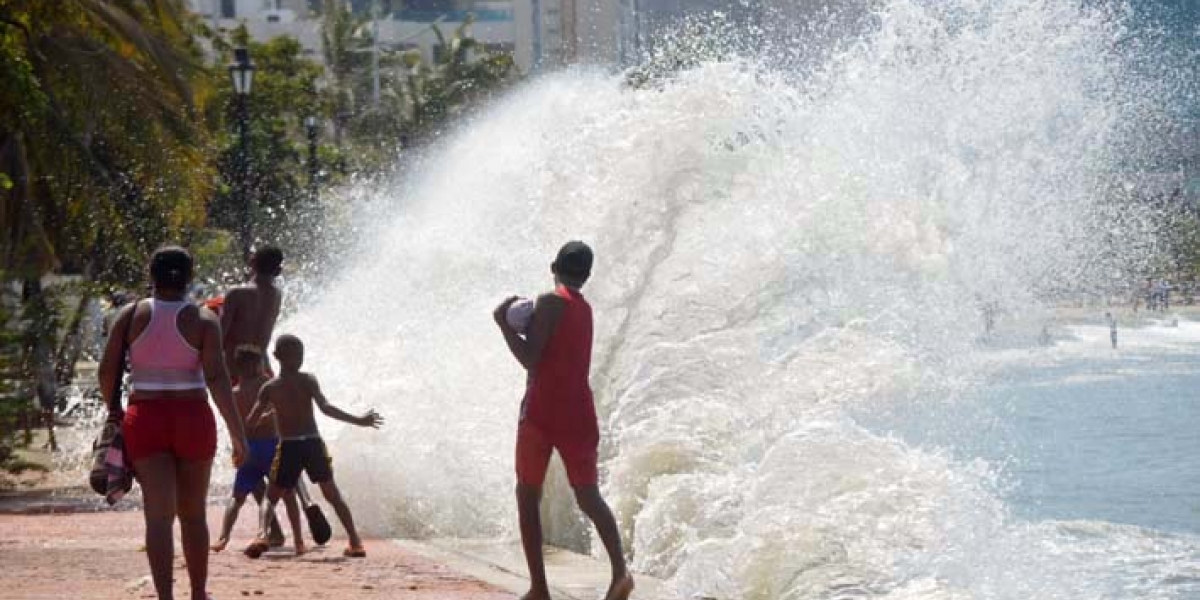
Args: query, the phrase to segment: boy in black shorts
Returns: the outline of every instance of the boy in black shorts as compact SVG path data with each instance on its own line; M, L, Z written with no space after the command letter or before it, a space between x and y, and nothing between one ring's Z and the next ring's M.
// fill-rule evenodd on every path
M233 485L233 497L226 510L218 540L209 547L214 553L223 551L228 544L239 513L247 497L252 495L257 503L261 504L266 488L263 481L269 477L278 447L278 441L273 422L265 417L255 421L245 421L245 429L250 453L246 460L237 470ZM249 415L255 405L260 390L267 380L262 368L263 357L256 347L245 345L235 351L235 375L240 380L232 392L240 415ZM294 495L288 494L283 497L293 531L295 554L302 555L308 550L303 540L300 522L300 510ZM276 519L272 517L270 530L266 536L274 547L282 546L284 535Z
M271 482L261 512L261 531L265 531L277 502L286 492L295 488L302 471L306 471L311 482L318 484L326 499L333 507L349 537L349 545L343 554L349 557L365 557L365 550L354 525L352 516L333 479L330 457L318 431L313 412L314 403L326 416L348 423L364 427L378 428L383 419L372 409L360 417L353 416L330 404L322 393L315 376L298 371L303 361L304 346L296 336L282 335L277 339L274 355L280 364L281 374L263 385L253 409L246 421L253 422L269 408L273 408L280 442L272 467ZM259 538L246 548L245 553L252 558L257 558L270 547L268 540Z

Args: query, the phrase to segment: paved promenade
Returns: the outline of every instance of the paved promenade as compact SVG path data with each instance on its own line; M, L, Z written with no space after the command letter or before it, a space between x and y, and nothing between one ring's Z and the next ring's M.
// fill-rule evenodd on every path
M368 558L350 560L340 556L345 540L336 534L328 547L318 548L298 560L288 552L271 553L254 562L238 551L251 536L251 511L245 510L229 550L211 556L209 589L216 600L248 598L300 600L310 599L405 600L512 600L515 596L406 550L390 540L367 540ZM128 511L37 514L0 514L0 597L13 600L118 600L155 598L143 549L141 512ZM187 600L186 576L178 547L176 557L176 596ZM209 517L210 530L217 525L220 513L214 508Z

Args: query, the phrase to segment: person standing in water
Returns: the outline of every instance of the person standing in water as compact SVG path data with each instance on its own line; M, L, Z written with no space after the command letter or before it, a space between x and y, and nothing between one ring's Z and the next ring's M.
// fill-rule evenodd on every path
M1117 349L1118 345L1118 338L1117 323L1111 312L1106 312L1105 316L1110 332L1110 337L1112 349Z
M206 391L210 392L229 433L234 464L240 467L248 451L242 422L234 403L223 356L221 329L216 317L190 303L185 293L193 275L193 258L184 248L169 246L155 251L148 266L153 284L153 297L122 308L109 335L98 371L99 386L109 411L108 420L122 423L126 456L132 464L142 491L146 553L158 599L173 600L174 521L178 517L192 600L207 600L209 536L206 517L210 474L217 446L217 429ZM131 388L128 410L123 407L117 391L123 355L128 350Z
M556 289L537 298L526 338L521 336L507 320L508 308L519 298L510 296L495 309L493 316L514 358L528 371L527 388L521 407L516 446L516 492L522 542L532 585L522 600L548 600L550 596L542 550L543 537L539 511L542 487L552 452L556 449L563 461L579 507L594 524L609 556L612 577L605 600L626 600L635 586L627 568L616 522L598 487L598 458L599 430L589 378L593 335L592 309L580 290L590 277L594 253L584 242L572 241L561 247L551 267Z

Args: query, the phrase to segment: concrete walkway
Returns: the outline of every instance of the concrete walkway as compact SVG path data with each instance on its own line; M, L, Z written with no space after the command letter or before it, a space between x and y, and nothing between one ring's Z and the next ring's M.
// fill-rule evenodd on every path
M340 555L345 539L336 535L330 545L295 559L290 551L274 552L252 561L238 551L250 539L251 511L245 511L235 532L234 543L224 552L210 556L209 590L216 600L242 598L292 600L512 600L516 596L385 540L367 540L368 559L346 559ZM15 600L106 600L151 599L155 597L142 544L142 514L137 511L28 515L0 514L0 598ZM186 571L177 547L175 566L176 597L188 599ZM217 525L220 513L214 509L209 516L210 529Z
M528 591L527 569L519 543L483 540L436 539L427 541L395 540L400 547L502 589L518 594ZM561 600L593 600L603 597L609 583L609 568L607 562L557 548L547 547L545 551L547 574L554 598ZM681 600L669 593L669 589L664 583L648 576L634 573L636 587L633 597L637 600Z

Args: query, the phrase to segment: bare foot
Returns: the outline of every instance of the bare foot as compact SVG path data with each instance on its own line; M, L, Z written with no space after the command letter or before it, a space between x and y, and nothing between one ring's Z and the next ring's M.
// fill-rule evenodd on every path
M631 575L627 573L621 577L613 580L604 600L627 600L634 589L634 581Z
M227 546L229 541L226 539L220 539L214 543L210 546L210 550L214 553L218 553L224 550Z
M298 542L294 544L295 554L296 557L302 556L308 552L307 546L302 542Z
M269 535L268 540L271 548L277 548L282 546L286 543L286 538L282 532L273 532Z
M519 598L522 600L551 600L549 592L544 590L542 591L531 590Z

